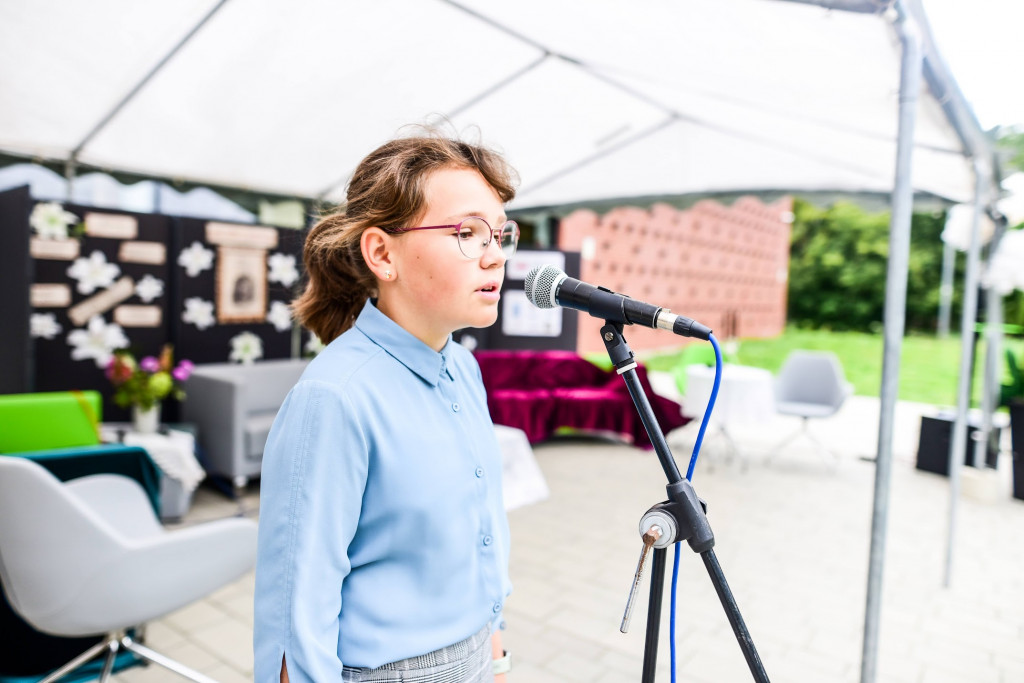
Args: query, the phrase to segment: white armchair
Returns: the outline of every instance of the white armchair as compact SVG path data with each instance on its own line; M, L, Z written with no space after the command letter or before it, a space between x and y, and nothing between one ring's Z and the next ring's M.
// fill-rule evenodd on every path
M296 359L260 361L249 365L226 363L198 365L184 386L189 398L182 404L183 420L198 425L198 440L205 453L204 465L209 473L229 480L237 490L245 486L249 479L259 477L266 439L278 410L289 392L299 379L309 361Z
M107 653L100 681L107 681L117 653L123 649L193 680L207 683L210 679L147 648L131 638L126 631L181 608L237 578L255 566L256 524L243 518L224 519L168 533L162 528L143 489L133 480L119 475L97 474L62 483L37 463L21 458L0 456L0 579L13 609L37 630L57 636L105 635L104 640L44 678L42 683L55 681L103 653Z
M788 355L776 381L776 411L780 414L802 417L801 428L774 448L773 453L778 452L783 446L799 436L804 435L817 446L822 457L831 467L839 461L834 452L808 429L809 419L829 417L838 411L853 392L853 386L846 381L842 366L837 356L831 352L796 350Z

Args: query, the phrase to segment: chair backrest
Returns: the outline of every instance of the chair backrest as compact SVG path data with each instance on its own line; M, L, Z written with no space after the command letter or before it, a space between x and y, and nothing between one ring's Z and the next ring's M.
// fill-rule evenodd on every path
M119 555L122 545L113 528L88 507L42 466L28 459L16 456L0 456L0 581L13 608L31 625L42 628L37 620L57 612L78 594L81 587L93 573L104 571L104 566Z
M776 399L781 402L797 402L837 407L842 404L846 397L846 381L840 361L833 353L825 351L810 351L796 350L788 355L781 369L776 382Z
M102 406L100 394L95 391L51 392L0 395L0 453L13 453L58 448L93 445L100 443L96 424L102 420Z
M257 362L247 365L233 363L201 364L196 366L193 372L194 377L208 377L237 384L243 387L238 397L244 403L243 412L272 410L276 412L283 403L288 393L297 382L308 364L308 360L292 359L277 359ZM190 389L187 381L184 388L186 392Z

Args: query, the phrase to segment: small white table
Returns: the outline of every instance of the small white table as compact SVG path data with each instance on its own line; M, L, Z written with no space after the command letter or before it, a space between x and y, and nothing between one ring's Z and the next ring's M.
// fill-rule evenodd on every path
M101 427L101 439L107 442L117 442L145 449L163 474L160 486L160 518L165 521L179 520L186 514L190 506L192 494L206 474L195 456L195 436L189 432L171 429L164 433L145 434L132 431L130 423L103 423Z
M775 415L774 378L768 370L743 365L725 364L717 398L709 423L709 427L713 424L726 440L732 451L742 459L742 454L729 430L730 426L745 425L770 421ZM713 389L716 368L702 365L687 366L686 396L684 402L683 414L698 421L702 419Z
M493 425L502 454L503 466L502 482L505 509L510 510L547 499L549 495L549 490L542 472L537 463L526 435L522 430L502 425Z

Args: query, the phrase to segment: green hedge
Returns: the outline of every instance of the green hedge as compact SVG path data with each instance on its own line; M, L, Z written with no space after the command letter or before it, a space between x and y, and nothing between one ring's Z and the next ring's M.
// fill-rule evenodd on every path
M889 245L889 212L869 213L849 202L838 202L824 209L798 199L795 203L790 259L788 298L788 321L802 328L869 331L880 330L883 318ZM912 218L911 243L907 289L906 321L908 330L934 331L937 323L943 251L940 237L945 221L945 212L915 213ZM954 290L953 327L958 327L962 297L962 286ZM956 283L963 283L964 257L958 253L956 264Z

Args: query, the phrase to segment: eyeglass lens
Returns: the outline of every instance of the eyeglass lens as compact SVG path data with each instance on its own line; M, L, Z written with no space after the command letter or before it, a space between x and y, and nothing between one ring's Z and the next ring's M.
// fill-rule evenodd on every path
M465 256L469 258L480 258L490 244L492 236L492 229L484 220L477 218L468 218L461 223L459 246ZM515 253L518 240L518 226L513 222L509 221L502 226L498 238L500 247L506 258L511 258Z

